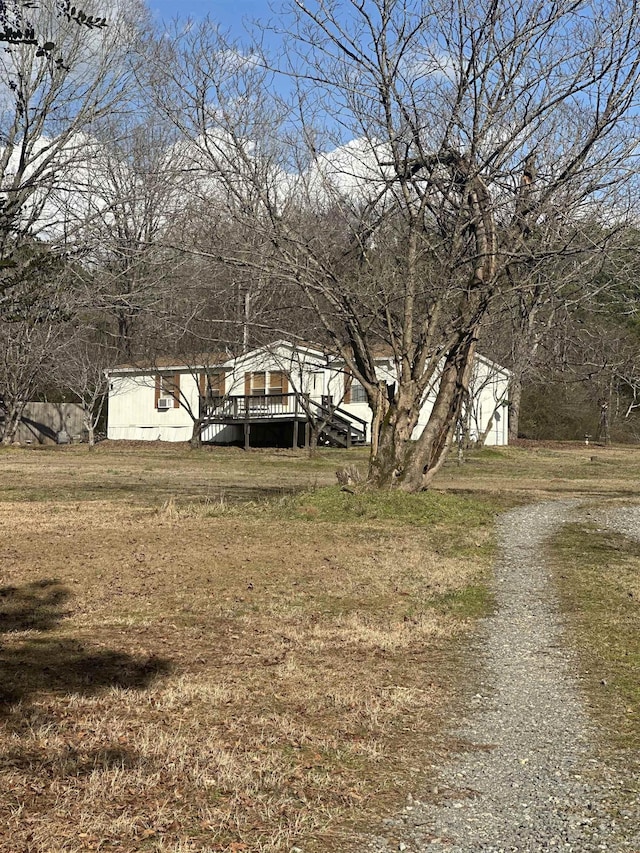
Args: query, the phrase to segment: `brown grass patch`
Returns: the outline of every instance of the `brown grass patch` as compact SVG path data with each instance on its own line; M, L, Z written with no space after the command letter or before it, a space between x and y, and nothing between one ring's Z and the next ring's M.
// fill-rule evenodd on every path
M162 478L154 507L148 489L142 500L13 501L0 503L0 549L3 567L0 612L4 617L0 651L2 745L0 753L0 851L118 851L283 851L303 841L305 850L333 850L342 831L352 838L358 824L392 804L443 748L442 720L454 695L451 668L467 619L438 603L466 588L487 562L434 553L429 530L368 519L337 525L314 516L283 518L289 509L258 503L234 511L222 503L167 500Z
M621 841L625 840L625 828L630 830L629 817L637 811L637 783L640 772L640 685L638 674L640 670L640 544L616 533L591 524L574 524L568 526L556 537L549 550L556 583L567 624L567 639L573 646L588 707L603 736L598 748L605 754L607 763L615 769L618 785L610 794L608 808L620 827Z
M436 489L474 494L502 494L514 501L527 502L552 498L577 497L608 499L617 498L634 499L640 487L640 450L634 446L613 446L585 445L581 443L541 443L529 443L528 448L516 447L488 448L468 454L466 462L459 466L452 458L434 484Z
M551 561L555 571L555 580L569 625L569 635L574 645L581 668L582 680L588 692L591 706L612 747L623 751L627 762L629 754L637 757L640 746L640 684L638 680L640 661L640 544L614 532L591 525L568 525L556 538L551 549Z

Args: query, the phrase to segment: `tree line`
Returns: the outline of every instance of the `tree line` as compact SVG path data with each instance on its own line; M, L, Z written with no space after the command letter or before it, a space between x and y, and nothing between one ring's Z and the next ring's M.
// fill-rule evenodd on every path
M143 4L84 2L81 16L53 0L21 4L29 13L29 38L7 37L7 5L0 7L3 112L0 116L0 392L2 441L11 442L25 402L35 395L64 391L83 403L91 429L104 394L104 369L116 363L152 360L158 354L182 356L222 349L232 354L279 337L314 341L340 355L365 392L374 416L369 481L373 486L411 491L428 488L446 458L468 401L472 361L478 348L511 369L510 428L561 421L559 391L551 406L540 389L552 382L595 420L592 433L609 438L612 412L631 425L638 399L636 296L638 87L640 71L640 25L634 4L524 0L481 0L471 8L456 0L285 3L268 25L256 25L240 40L231 39L211 20L158 28ZM437 389L432 415L420 439L411 441L421 402L432 387ZM376 375L375 358L382 351L392 356L398 380L391 391Z

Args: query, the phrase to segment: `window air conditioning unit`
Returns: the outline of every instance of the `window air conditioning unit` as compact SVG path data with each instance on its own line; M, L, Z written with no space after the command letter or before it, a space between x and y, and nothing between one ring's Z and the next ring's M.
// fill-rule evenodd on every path
M158 410L162 410L163 411L172 408L173 404L173 399L169 397L159 397L157 405Z

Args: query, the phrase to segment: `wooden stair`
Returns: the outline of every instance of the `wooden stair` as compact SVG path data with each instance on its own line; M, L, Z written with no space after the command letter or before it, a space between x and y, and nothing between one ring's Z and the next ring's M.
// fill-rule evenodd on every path
M360 418L339 408L331 409L311 401L314 411L314 418L316 426L321 424L319 438L330 446L344 448L367 444L367 422Z

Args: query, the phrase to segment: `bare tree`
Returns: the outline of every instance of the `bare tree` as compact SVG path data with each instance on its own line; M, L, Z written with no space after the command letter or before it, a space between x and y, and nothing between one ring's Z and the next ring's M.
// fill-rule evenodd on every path
M182 370L175 374L167 373L156 358L154 366L155 371L154 380L158 394L162 389L162 395L170 398L187 413L192 422L191 449L201 448L203 431L209 422L207 416L207 402L214 397L218 400L224 398L225 393L224 388L220 389L220 374L215 368L220 362L228 360L226 354L184 352L179 360ZM189 387L185 388L185 378L189 379Z
M128 107L124 90L134 81L135 61L131 50L138 37L138 27L144 16L144 5L137 0L127 7L109 1L109 26L99 17L97 1L87 0L82 9L61 0L45 0L35 3L9 3L0 8L0 24L9 22L24 27L10 32L0 55L0 96L4 105L0 119L0 331L3 346L0 385L3 415L2 441L12 442L24 407L43 381L43 372L53 369L58 353L68 339L70 322L83 303L77 282L89 274L74 264L61 201L73 196L77 205L82 200L76 187L86 155L91 125Z
M63 225L65 248L82 258L82 270L79 278L84 284L86 304L102 312L111 321L113 339L123 359L132 359L147 330L171 311L171 293L183 254L166 247L168 236L177 226L177 221L183 216L184 198L179 156L170 131L141 108L136 115L111 116L93 123L91 139L87 139L69 178L70 191L56 194L57 215Z
M67 325L71 314L71 303L64 268L54 254L45 259L40 252L33 254L34 264L23 260L20 280L0 300L0 444L10 444L14 441L25 407L54 364L57 354L65 346Z
M76 322L75 327L57 354L54 373L58 386L71 394L82 408L83 416L83 425L89 448L93 448L96 442L96 432L104 414L108 395L108 379L106 371L114 367L118 359L118 350L90 327Z
M640 72L640 25L634 4L560 2L551 7L533 1L483 0L478 4L384 0L306 5L300 0L281 19L287 34L280 68L295 94L288 100L276 96L270 62L257 51L228 44L212 26L192 27L178 45L161 103L195 149L202 173L209 176L212 195L225 206L227 216L261 237L270 250L258 257L240 244L219 253L218 260L302 289L334 347L366 391L374 417L369 482L411 491L428 487L445 458L468 387L479 334L496 295L516 284L521 264L550 276L555 258L599 251L584 220L622 225L634 203L638 81ZM376 353L382 345L393 355L397 380L392 396L376 373ZM417 442L410 441L427 391L436 382L438 391L429 420Z
M0 95L4 104L0 120L0 269L11 273L0 279L0 293L14 279L19 249L25 243L34 248L34 239L47 243L47 253L63 240L55 197L68 191L75 172L82 161L87 132L91 124L123 107L124 92L133 75L131 48L136 36L138 14L143 6L136 1L127 13L115 9L107 27L79 26L73 16L60 13L61 4L41 3L31 9L30 13L40 32L64 54L64 63L52 63L36 44L12 43L6 45L0 55ZM95 4L90 0L85 8L90 15Z
M583 371L592 361L594 352L599 352L601 335L610 356L599 355L604 369L610 358L616 363L622 363L620 349L628 350L630 346L628 320L635 310L628 297L634 292L637 278L637 239L633 229L619 230L614 221L605 227L584 221L580 223L584 238L591 239L592 251L566 252L558 256L541 270L520 265L511 289L503 289L488 315L480 342L487 354L510 368L510 379L508 405L510 439L518 438L523 388L527 382L539 383L565 373L567 382L574 382ZM609 327L603 327L603 319L608 319Z

